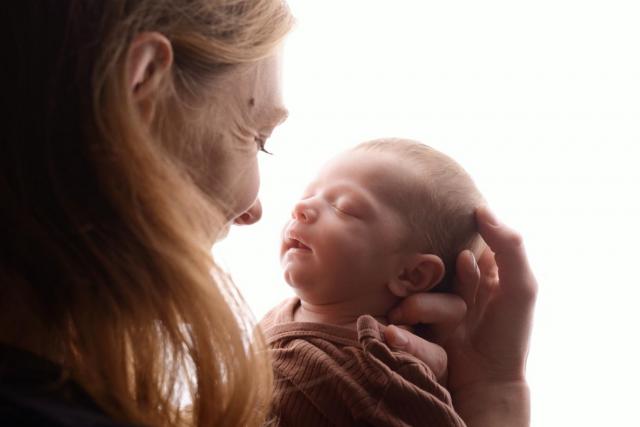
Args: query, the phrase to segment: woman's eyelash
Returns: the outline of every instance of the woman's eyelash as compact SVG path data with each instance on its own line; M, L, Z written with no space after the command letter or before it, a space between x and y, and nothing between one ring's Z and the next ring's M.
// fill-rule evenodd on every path
M274 153L268 152L270 151L266 150L266 144L267 138L260 136L256 136L255 139L259 151L272 155Z

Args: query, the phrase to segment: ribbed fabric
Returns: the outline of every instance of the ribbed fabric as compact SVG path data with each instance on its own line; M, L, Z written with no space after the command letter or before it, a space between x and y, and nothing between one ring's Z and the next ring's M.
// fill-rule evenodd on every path
M406 353L391 351L384 342L381 325L372 316L359 316L356 331L335 325L293 321L293 313L300 303L298 298L292 298L272 310L261 322L271 352L275 377L275 396L272 408L271 425L316 427L323 426L464 426L464 423L454 411L449 393L438 384L432 371L421 361Z

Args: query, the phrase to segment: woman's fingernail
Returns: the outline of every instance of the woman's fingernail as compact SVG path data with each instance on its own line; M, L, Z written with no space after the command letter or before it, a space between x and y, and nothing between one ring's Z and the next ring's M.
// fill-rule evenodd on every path
M475 256L472 252L471 254L472 259L473 263L473 266L476 273L479 274L480 272L479 267Z
M398 328L393 326L393 333L390 337L390 346L397 348L405 348L408 343L408 339L405 332Z

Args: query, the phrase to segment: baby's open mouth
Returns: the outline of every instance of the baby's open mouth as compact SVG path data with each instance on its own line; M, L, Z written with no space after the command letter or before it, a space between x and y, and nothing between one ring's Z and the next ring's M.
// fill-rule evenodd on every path
M307 246L298 240L296 239L292 239L291 242L291 248L305 250L311 251L311 249Z
M305 251L312 252L312 249L300 239L300 236L296 233L292 231L288 231L286 235L286 246L288 250L295 249L301 251Z

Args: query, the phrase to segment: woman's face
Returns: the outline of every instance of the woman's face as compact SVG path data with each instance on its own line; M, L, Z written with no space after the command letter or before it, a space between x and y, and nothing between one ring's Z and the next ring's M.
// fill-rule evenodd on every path
M202 143L212 149L210 153L205 150L193 158L191 164L199 165L200 186L206 191L217 197L224 206L229 222L241 225L253 224L260 219L262 211L258 197L259 177L257 156L276 126L283 122L287 115L281 99L280 70L280 59L278 54L250 65L237 67L218 82L216 92L212 98L213 106L204 126L213 129Z

